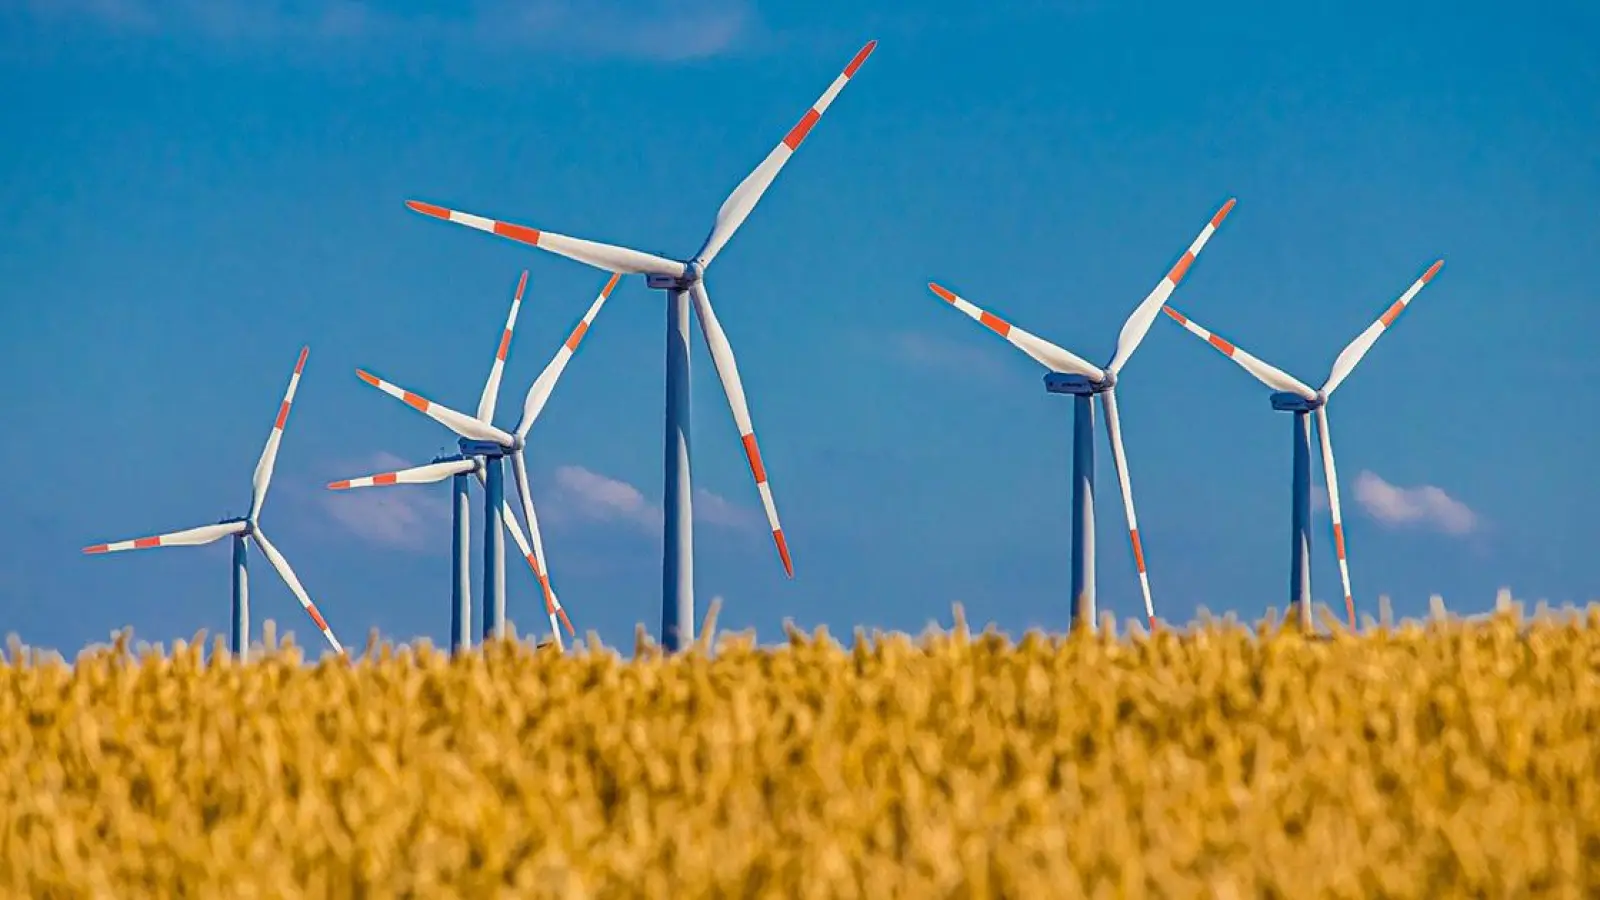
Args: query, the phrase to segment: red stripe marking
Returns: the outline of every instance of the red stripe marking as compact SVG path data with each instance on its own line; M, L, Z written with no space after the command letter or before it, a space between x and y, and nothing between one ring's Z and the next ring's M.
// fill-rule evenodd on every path
M1397 299L1379 319L1386 328L1403 312L1406 304Z
M333 490L341 490L350 488L351 484L349 480L338 481L330 482L327 486L328 489Z
M875 39L869 41L855 56L843 71L844 76L848 78L853 77L856 72L874 50L878 43Z
M312 619L321 630L325 631L329 630L327 624L319 612L314 605L308 605L307 610Z
M1186 251L1168 274L1168 279L1176 286L1182 281L1193 262L1195 258L1193 253Z
M540 238L540 232L536 229L510 223L495 221L493 225L493 233L537 247Z
M1188 320L1180 313L1169 306L1163 306L1163 311L1170 317L1181 324L1187 324Z
M1226 340L1214 334L1212 334L1207 337L1208 342L1225 354L1231 358L1236 348Z
M543 575L538 564L536 557L531 553L525 555L525 559L528 564L537 577L543 578Z
M446 208L418 201L406 201L406 206L414 211L427 215L443 219L448 219L450 215L450 211Z
M575 328L564 345L571 351L575 352L589 328L589 323L585 321L581 321Z
M767 481L767 476L754 433L742 436L742 442L748 461L756 482L759 484Z
M280 430L283 429L290 409L290 402L287 400L281 403L275 422L275 428Z
M83 553L88 554L103 553L108 552L109 546L105 544L95 545L83 548Z
M397 473L384 473L373 476L373 485L392 485L397 483Z
M1145 564L1140 537L1137 529L1131 529L1130 534L1138 571L1142 573L1146 571Z
M946 302L954 305L957 298L953 293L938 284L930 282L928 286L934 293Z
M1435 262L1422 277L1422 280L1425 284L1435 276L1442 266L1443 262L1442 259Z
M1353 603L1353 599L1348 595L1346 595L1347 615L1352 629L1356 629L1356 624L1355 613Z
M308 346L301 349L294 371L296 375L301 374L308 356L309 348Z
M161 538L157 536L153 537L142 538L135 540L133 545L135 549L141 549L161 546Z
M1333 527L1336 543L1336 551L1339 558L1344 559L1346 554L1344 534L1341 523L1335 523Z
M601 292L601 296L608 297L620 279L620 273L613 273L607 283Z
M576 637L575 630L570 621L564 609L557 605L556 612L571 637Z
M787 543L786 539L781 529L775 529L773 534L776 545L787 576L793 578L793 567L789 549Z
M1230 198L1216 214L1211 219L1210 224L1213 229L1217 228L1227 216L1236 203L1236 199Z
M380 379L363 370L358 369L356 373L361 380L371 385L376 387L380 386Z
M403 391L402 398L404 402L422 412L426 412L431 403L425 399L408 391Z
M514 299L519 302L522 299L526 285L528 276L528 273L525 269L520 276Z
M820 118L820 114L812 107L782 140L792 152L798 149L799 145L804 141L811 129Z
M503 333L502 339L497 350L497 360L503 362L505 361L509 345L512 335L511 329L507 328Z
M1008 336L1011 329L1011 325L1003 320L985 311L980 311L980 322L1002 336Z
M539 578L545 600L547 615L555 614L554 596L547 577L542 575Z

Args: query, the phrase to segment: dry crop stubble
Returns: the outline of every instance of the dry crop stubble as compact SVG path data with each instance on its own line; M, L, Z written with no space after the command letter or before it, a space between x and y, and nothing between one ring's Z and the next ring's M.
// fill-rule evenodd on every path
M305 664L291 641L241 665L194 642L132 651L127 636L68 665L12 650L0 675L0 886L11 896L420 896L1149 897L1596 896L1600 888L1600 606L1530 622L1511 610L1479 623L1412 623L1312 641L1277 625L1206 621L1182 632L1010 639L995 633L856 634L851 646L791 629L785 645L760 648L749 634L723 634L716 648L669 659L646 646L631 661L597 644L563 654L509 641L455 660L427 645L371 644L360 658Z

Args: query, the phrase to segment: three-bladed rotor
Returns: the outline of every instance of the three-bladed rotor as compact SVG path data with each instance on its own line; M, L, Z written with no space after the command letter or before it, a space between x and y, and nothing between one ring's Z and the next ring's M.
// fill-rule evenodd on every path
M1262 383L1280 394L1274 401L1275 407L1316 413L1324 471L1335 540L1335 545L1350 626L1356 626L1334 456L1331 444L1331 429L1326 406L1334 391L1341 385L1384 332L1395 322L1421 290L1437 275L1443 263L1442 258L1428 268L1383 314L1341 351L1332 366L1328 377L1320 388L1314 389L1293 376L1249 353L1194 321L1170 306L1163 307L1166 314L1192 333L1232 360Z

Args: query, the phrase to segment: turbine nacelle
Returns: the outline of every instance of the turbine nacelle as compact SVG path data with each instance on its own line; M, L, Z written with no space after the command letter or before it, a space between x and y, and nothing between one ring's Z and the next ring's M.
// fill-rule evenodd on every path
M478 440L463 438L458 441L461 457L481 457L487 459L497 459L509 456L518 452L523 448L524 442L520 436L514 433L511 435L513 442L511 446L494 441Z
M647 286L651 289L670 291L686 291L690 289L696 284L702 282L704 277L704 267L699 261L695 260L685 264L685 272L681 277L667 274L651 273L646 275Z
M1051 393L1079 396L1093 396L1110 390L1116 383L1115 375L1106 371L1103 378L1097 382L1087 376L1052 372L1043 377L1047 391Z
M1280 411L1301 412L1305 413L1314 412L1326 404L1328 398L1319 392L1311 399L1294 392L1274 392L1270 399L1273 410Z

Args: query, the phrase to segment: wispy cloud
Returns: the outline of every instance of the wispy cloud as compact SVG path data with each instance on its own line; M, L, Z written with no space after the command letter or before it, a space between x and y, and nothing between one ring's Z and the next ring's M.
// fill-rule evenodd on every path
M555 472L556 490L550 504L553 514L558 517L569 517L596 522L616 522L649 534L660 533L662 514L660 507L649 502L640 490L628 482L612 478L579 466L561 466ZM693 505L694 518L697 522L735 530L755 530L764 521L758 512L734 503L719 495L704 489L695 489Z
M1362 471L1355 480L1355 499L1367 514L1390 527L1422 527L1457 536L1471 534L1481 524L1478 515L1466 505L1438 487L1430 485L1407 487L1392 485L1371 471Z
M21 11L42 22L90 25L127 35L192 36L217 41L269 43L370 40L425 40L433 44L453 42L578 52L590 55L665 60L704 58L727 50L756 26L752 0L467 0L461 3L432 5L396 0L21 0Z
M323 510L349 534L376 546L404 550L419 550L442 539L450 514L450 501L439 491L429 491L426 486L391 486L322 493L317 499ZM347 478L398 470L419 464L385 452L380 452L348 465Z
M891 334L888 339L888 349L893 357L911 366L949 373L978 376L987 378L999 375L1002 370L996 354L1003 353L1005 348L982 348L965 341L959 341L915 331L904 331Z

